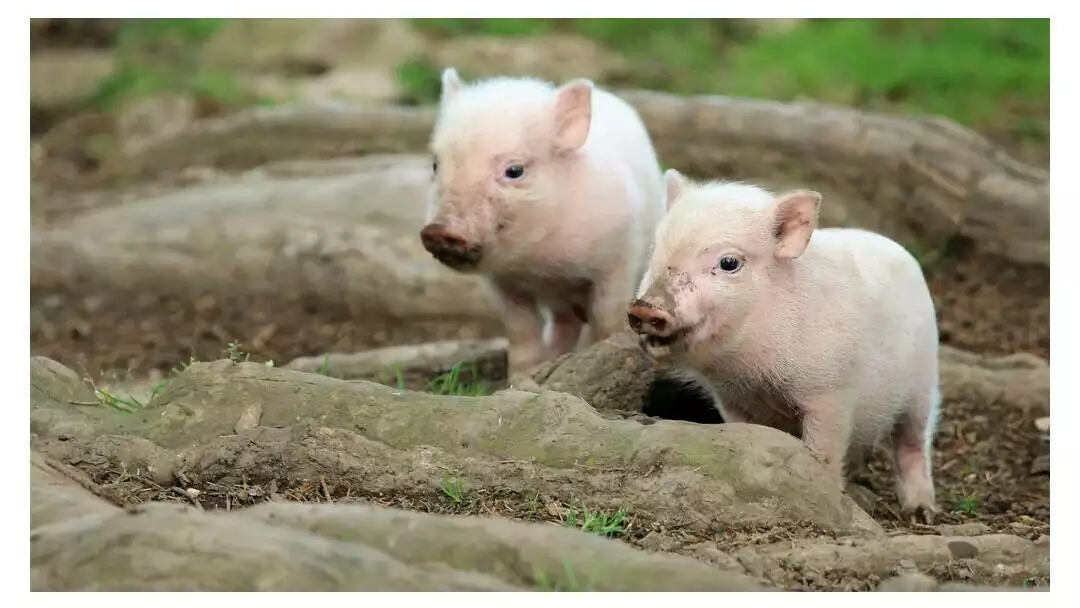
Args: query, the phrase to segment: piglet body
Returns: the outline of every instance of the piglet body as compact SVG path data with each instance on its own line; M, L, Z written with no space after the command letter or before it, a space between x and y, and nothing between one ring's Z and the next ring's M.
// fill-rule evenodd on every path
M671 169L665 175L669 211L657 230L654 254L629 311L629 322L653 357L665 360L711 394L726 419L773 426L799 436L825 459L840 484L845 466L856 468L880 438L891 437L899 500L904 511L921 510L926 517L936 510L929 454L938 416L938 332L933 302L918 262L901 245L881 235L858 229L815 229L821 196L804 189L777 196L752 185L716 182L695 184Z
M443 72L439 113L432 136L433 178L427 220L420 234L424 247L438 260L454 270L486 276L502 298L504 322L510 344L509 363L512 374L569 351L578 344L601 339L625 328L625 304L632 296L647 263L649 239L664 213L664 182L649 135L633 107L582 79L559 86L529 78L496 78L463 85L453 67ZM588 339L580 338L587 322L591 331Z

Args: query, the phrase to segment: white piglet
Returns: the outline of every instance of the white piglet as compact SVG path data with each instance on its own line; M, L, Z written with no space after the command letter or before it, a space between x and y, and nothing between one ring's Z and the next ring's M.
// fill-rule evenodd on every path
M821 195L800 189L777 196L753 185L719 182L693 183L673 169L665 173L668 212L658 228L652 260L628 312L629 323L649 352L710 392L726 421L768 425L798 435L823 458L842 487L844 470L861 466L870 449L885 436L891 437L898 496L904 512L920 512L926 520L937 510L931 468L931 446L939 411L938 366L938 332L934 305L919 263L901 245L879 234L851 228L816 229Z
M443 71L440 107L432 136L433 176L428 215L420 236L424 247L442 264L457 271L482 275L491 281L504 305L503 317L510 346L509 363L511 375L569 351L579 343L600 340L625 329L626 307L647 265L649 241L664 212L664 179L647 131L634 107L582 78L559 86L536 79L500 77L463 84L453 67ZM591 339L580 339L585 323L589 325Z

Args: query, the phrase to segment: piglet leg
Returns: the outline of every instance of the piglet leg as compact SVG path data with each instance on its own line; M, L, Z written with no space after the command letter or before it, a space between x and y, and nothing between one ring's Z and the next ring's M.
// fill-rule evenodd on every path
M587 317L592 330L590 341L595 342L604 340L613 335L628 329L627 318L627 305L634 296L635 286L627 266L611 272L595 282L589 300Z
M824 459L832 480L839 489L843 487L844 466L852 431L854 405L843 391L814 395L800 400L803 410L802 432L804 441L809 448Z
M584 320L571 308L552 310L552 318L547 338L547 359L553 359L573 350L581 335L584 325Z
M508 359L509 376L524 372L536 365L544 359L543 327L544 319L540 315L535 298L513 291L502 291L503 312L503 320L509 346Z
M892 432L893 464L896 477L896 489L901 508L906 513L918 514L924 521L929 521L937 511L931 468L931 448L933 432L936 427L939 394L935 390L932 395L914 401L898 418Z

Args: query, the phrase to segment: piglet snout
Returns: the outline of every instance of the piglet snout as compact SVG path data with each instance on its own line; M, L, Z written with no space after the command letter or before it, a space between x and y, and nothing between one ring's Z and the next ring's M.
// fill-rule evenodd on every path
M459 234L438 223L432 223L425 226L420 232L420 237L424 248L443 264L452 268L461 268L478 264L483 250L479 245L470 242Z
M628 319L631 329L639 334L661 338L667 338L674 334L677 329L674 318L668 313L642 300L635 300L630 306L628 313Z

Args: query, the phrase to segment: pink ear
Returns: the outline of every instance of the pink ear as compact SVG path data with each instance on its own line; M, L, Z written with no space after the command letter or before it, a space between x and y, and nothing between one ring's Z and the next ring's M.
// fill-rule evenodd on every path
M777 200L775 234L777 239L774 254L777 258L786 259L796 258L804 253L817 223L818 212L822 196L815 191L797 190L784 195Z
M685 179L681 173L674 169L667 169L664 174L664 178L666 189L666 201L667 209L671 209L672 207L682 195L685 185Z
M556 97L554 114L555 138L557 146L565 150L574 150L579 148L586 142L590 128L592 104L591 100L593 85L589 79L576 79L565 84L556 91Z
M441 73L441 103L445 103L455 97L461 89L462 85L460 78L455 68L449 66Z

